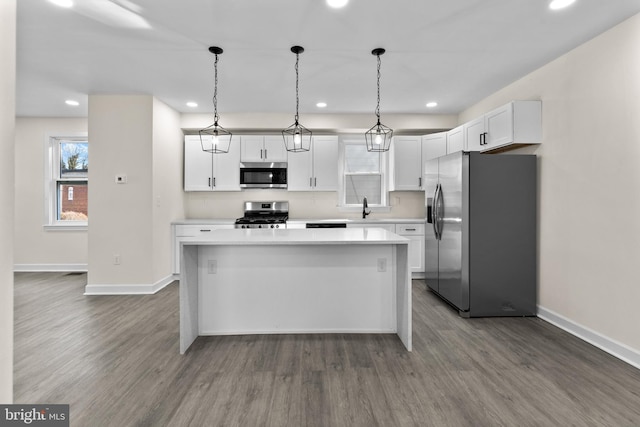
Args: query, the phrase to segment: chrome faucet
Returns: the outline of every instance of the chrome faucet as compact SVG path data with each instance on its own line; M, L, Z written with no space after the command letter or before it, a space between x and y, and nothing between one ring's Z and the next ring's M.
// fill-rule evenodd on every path
M368 215L372 212L370 211L371 210L367 211L368 206L366 197L364 197L363 202L363 207L362 218L365 219L366 219L367 215Z

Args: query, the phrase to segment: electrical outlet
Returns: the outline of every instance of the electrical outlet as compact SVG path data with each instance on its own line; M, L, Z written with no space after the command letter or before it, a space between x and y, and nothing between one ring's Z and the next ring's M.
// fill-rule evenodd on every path
M207 265L207 270L208 274L216 274L217 270L217 261L215 260L208 260Z
M385 258L381 258L377 260L377 271L380 272L386 272L387 266L387 261Z
M121 258L119 254L114 254L113 257L113 264L116 265L120 265L121 263Z

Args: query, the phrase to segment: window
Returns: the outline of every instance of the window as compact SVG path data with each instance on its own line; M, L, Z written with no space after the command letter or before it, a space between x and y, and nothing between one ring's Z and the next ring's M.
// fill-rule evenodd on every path
M84 229L88 222L88 142L86 137L49 137L48 148L47 198L46 207L47 225L55 227L77 227Z
M385 174L387 161L387 153L367 152L364 135L361 136L345 137L342 142L343 174L343 180L341 200L344 207L362 207L365 196L370 207L387 206L387 195Z

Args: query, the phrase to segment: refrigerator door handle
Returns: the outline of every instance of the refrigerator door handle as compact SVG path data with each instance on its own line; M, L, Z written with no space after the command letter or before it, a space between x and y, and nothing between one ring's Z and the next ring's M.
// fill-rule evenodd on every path
M439 211L438 207L439 205L439 200L441 193L441 188L440 184L437 184L436 189L434 194L432 215L433 217L433 226L436 240L441 240L440 236L439 223L439 215L438 217Z

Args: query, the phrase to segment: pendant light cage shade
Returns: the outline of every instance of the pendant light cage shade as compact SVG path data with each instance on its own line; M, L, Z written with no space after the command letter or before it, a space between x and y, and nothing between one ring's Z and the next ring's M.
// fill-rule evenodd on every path
M296 122L281 132L283 136L286 149L290 152L300 152L309 151L310 149L312 137L312 131L303 126L296 121Z
M370 152L384 152L389 151L393 134L393 130L380 122L380 93L381 61L380 56L385 53L385 49L381 48L376 48L371 53L377 57L377 104L375 112L377 119L377 123L365 133L365 137L367 149Z
M393 134L393 130L378 121L376 125L369 129L365 134L366 145L369 152L384 152L389 151Z
M294 46L290 49L296 56L295 70L296 74L296 112L294 118L294 123L290 126L282 131L285 147L288 152L300 152L309 151L311 147L312 135L312 131L311 131L299 123L299 73L298 69L299 59L299 55L304 52L304 48L300 46Z
M215 154L221 154L229 152L232 135L233 134L217 124L217 120L213 125L199 131L201 146L203 151Z
M221 154L229 152L232 136L233 134L218 124L219 116L217 110L217 97L218 75L217 64L218 66L218 55L223 54L223 49L216 46L211 46L208 51L215 55L214 70L214 93L213 97L214 115L214 123L208 127L200 130L199 132L201 145L203 151L215 154Z

